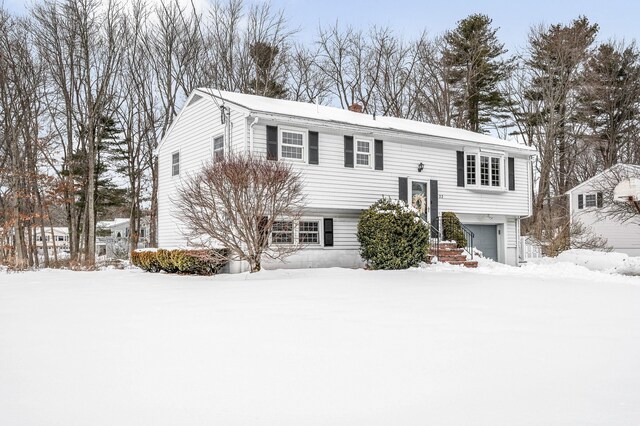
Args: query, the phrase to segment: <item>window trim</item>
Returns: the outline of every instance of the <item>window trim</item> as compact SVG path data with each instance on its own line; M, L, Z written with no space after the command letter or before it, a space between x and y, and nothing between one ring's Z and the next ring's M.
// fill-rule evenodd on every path
M300 217L295 221L288 218L284 218L273 221L276 222L293 222L292 237L292 243L273 243L272 236L273 228L269 234L269 246L273 245L276 246L302 246L302 248L324 248L324 230L323 217ZM318 226L318 243L304 243L300 242L300 222L317 222Z
M171 177L179 176L181 167L180 166L181 158L181 154L180 150L176 150L171 153ZM174 164L174 158L175 154L178 154L178 162ZM178 172L174 174L174 168L177 164L178 168Z
M354 153L353 151L354 159L354 167L364 169L373 169L374 147L374 139L369 137L363 137L354 135ZM369 151L365 153L358 150L358 142L364 142L368 143ZM358 164L358 154L364 155L368 155L368 164L366 165Z
M278 126L278 158L284 161L288 161L298 163L308 163L308 130L300 128L292 127L286 127ZM300 134L302 137L302 146L296 145L291 145L287 144L287 146L293 146L302 148L302 157L301 159L286 157L282 155L283 141L283 133L291 133Z
M504 192L508 191L507 174L507 153L491 150L475 149L477 150L465 150L464 154L465 187L469 189L480 190L485 191ZM468 167L469 161L468 155L475 157L475 184L469 183ZM488 157L488 185L482 184L482 171L481 158ZM499 185L493 186L493 175L494 163L493 159L498 159Z
M216 158L216 156L215 141L220 138L222 138L222 155L224 159L226 149L224 137L224 133L221 133L216 135L212 136L211 143L211 158L214 163L218 161Z
M578 196L582 195L583 197L583 206L584 207L580 208L578 203L578 210L596 209L600 209L604 207L604 202L602 207L598 207L598 194L603 192L601 191L589 191L591 192L587 192L579 193ZM594 198L594 205L591 206L587 205L587 197L589 196L593 196ZM601 196L604 201L604 196L602 194Z

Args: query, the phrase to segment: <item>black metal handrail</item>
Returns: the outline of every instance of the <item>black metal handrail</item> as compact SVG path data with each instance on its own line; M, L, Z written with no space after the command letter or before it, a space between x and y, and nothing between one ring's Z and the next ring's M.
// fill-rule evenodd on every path
M444 229L450 229L453 227L459 227L462 232L466 242L465 246L465 250L469 253L472 260L474 256L474 234L471 230L461 223L459 219L455 216L440 216L437 218L438 222L440 231L439 233L438 244L439 247L440 238L445 239Z
M440 232L439 227L435 226L431 223L430 224L430 246L433 247L435 246L434 253L435 251L435 255L439 260L439 256L440 252L439 253L440 245Z

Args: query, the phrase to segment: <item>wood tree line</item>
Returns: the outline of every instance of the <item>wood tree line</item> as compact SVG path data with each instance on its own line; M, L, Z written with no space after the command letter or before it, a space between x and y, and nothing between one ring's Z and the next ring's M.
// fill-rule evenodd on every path
M440 36L430 37L426 33L407 41L388 28L374 27L366 31L337 24L320 27L313 42L304 44L295 39L299 31L288 22L286 12L273 9L268 3L248 5L241 0L216 1L203 11L173 0L150 3L115 0L39 0L20 18L0 9L0 244L0 262L13 262L16 266L49 265L58 259L45 248L40 259L34 243L54 224L69 227L71 260L90 265L95 261L96 222L112 214L114 208L127 209L131 224L131 248L137 246L141 216L151 215L150 241L156 242L157 183L158 167L153 152L190 92L200 86L346 107L357 102L368 113L401 117L515 138L540 150L535 166L534 213L528 230L540 233L550 226L543 215L558 215L553 206L568 188L617 162L640 163L640 147L637 142L640 95L640 54L636 45L613 40L597 44L598 26L582 16L569 23L531 27L525 47L519 52L507 52L489 16L471 15Z

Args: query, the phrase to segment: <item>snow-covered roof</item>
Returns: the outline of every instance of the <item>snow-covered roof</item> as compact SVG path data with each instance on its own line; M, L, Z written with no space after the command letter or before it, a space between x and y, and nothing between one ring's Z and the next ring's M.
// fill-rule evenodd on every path
M112 220L103 221L99 221L96 226L97 226L97 228L105 229L109 228L129 222L129 218L116 218Z
M586 180L565 192L565 196L580 188L586 185L592 181L598 179L607 173L615 170L622 169L628 174L640 174L640 165L636 165L628 164L618 163L607 169Z
M399 118L373 115L355 112L339 108L308 103L223 91L207 88L201 88L196 90L221 100L237 105L253 112L289 116L313 120L365 127L376 129L431 136L474 142L529 151L536 151L535 148L527 146L516 141L508 141L484 134L477 133L466 130L417 121Z

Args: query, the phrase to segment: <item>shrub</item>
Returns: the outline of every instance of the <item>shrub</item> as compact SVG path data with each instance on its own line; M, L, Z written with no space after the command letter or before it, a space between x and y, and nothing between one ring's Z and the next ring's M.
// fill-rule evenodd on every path
M131 255L131 262L136 266L148 272L159 272L161 269L160 265L157 259L157 252L154 250L134 250Z
M467 242L461 224L455 213L451 212L442 212L442 233L444 240L453 241L457 242L457 248L466 248Z
M156 253L157 257L157 261L159 264L161 270L170 273L177 273L179 270L175 263L173 259L173 253L179 250L171 250L159 249Z
M362 257L371 269L404 269L409 267L416 266L427 259L430 236L430 229L427 223L422 220L417 210L407 206L405 202L383 198L375 203L361 214L357 231L357 237L361 245L360 252Z
M131 252L131 260L133 264L148 272L155 272L164 271L168 273L175 273L201 275L212 275L218 273L221 268L226 264L227 253L227 249L217 249L213 250L203 249L178 249L170 250L160 249L156 251L143 250Z

